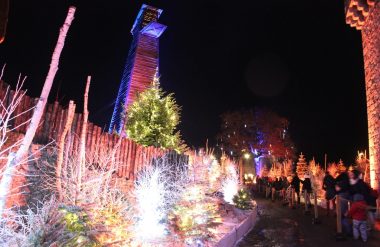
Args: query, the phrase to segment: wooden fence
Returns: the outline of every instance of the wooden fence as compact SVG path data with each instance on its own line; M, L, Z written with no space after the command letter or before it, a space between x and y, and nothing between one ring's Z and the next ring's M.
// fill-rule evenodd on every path
M100 127L88 121L87 129L86 144L86 154L103 153L108 153L115 152L115 156L116 172L119 177L124 177L128 179L134 179L138 171L142 169L144 165L149 164L152 159L164 155L167 151L153 147L144 147L127 138L123 138L119 142L119 136L115 134L110 134L106 132ZM58 140L59 136L63 129L66 121L68 110L62 106L57 101L52 104L47 104L38 129L33 142L39 144L46 144ZM81 113L75 113L70 134L66 142L67 153L74 156L79 147L79 138L83 122L83 117ZM24 134L28 126L27 124L21 125L32 117L33 111L29 111L15 118L10 124L14 127L19 126L15 131ZM38 98L33 98L25 95L16 110L14 116L16 116L32 108L36 105ZM9 104L15 92L14 90L9 90L6 96L8 85L0 80L0 98L5 105ZM95 156L95 158L94 163L98 163ZM120 147L116 148L117 144Z

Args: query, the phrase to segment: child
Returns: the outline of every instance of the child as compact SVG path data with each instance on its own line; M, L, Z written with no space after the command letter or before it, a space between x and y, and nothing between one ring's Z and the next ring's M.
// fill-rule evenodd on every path
M366 209L367 205L364 199L364 196L360 194L355 194L353 197L354 202L352 204L351 208L348 213L348 216L352 217L353 221L353 235L356 240L358 239L360 235L364 243L365 242L367 241L367 213Z

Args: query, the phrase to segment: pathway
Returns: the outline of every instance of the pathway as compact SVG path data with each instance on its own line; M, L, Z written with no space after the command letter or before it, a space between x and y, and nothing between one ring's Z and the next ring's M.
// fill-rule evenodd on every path
M380 232L373 232L365 245L361 240L356 241L350 238L344 241L338 242L335 240L336 218L332 216L326 216L326 211L319 208L321 225L313 225L312 222L313 215L304 215L303 207L295 209L291 209L282 205L280 201L272 202L267 199L260 198L256 199L258 205L258 221L252 231L239 243L238 247L295 247L299 246L312 247L324 247L335 246L354 247L359 246L376 247L380 247Z

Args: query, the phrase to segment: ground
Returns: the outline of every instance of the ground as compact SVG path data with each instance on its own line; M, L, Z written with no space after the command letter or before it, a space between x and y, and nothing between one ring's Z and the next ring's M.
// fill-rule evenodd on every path
M294 247L299 246L312 247L316 246L320 247L337 246L351 247L360 246L366 246L371 247L380 246L380 232L372 232L367 243L349 238L344 241L339 242L335 240L336 226L336 218L332 216L326 216L326 211L319 208L321 224L317 225L312 224L313 215L305 215L303 208L291 209L288 207L284 207L281 203L277 201L273 203L269 200L260 197L254 199L257 201L259 217L255 227L238 245L238 247Z

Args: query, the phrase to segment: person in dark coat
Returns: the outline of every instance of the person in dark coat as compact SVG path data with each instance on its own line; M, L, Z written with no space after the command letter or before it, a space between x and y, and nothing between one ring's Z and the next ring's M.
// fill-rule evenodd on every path
M295 193L297 196L297 203L300 204L300 180L297 173L294 173L293 178L291 184L295 191Z
M283 199L284 203L286 200L286 190L289 186L289 183L286 177L284 175L282 178L282 186L281 195Z
M272 185L272 202L274 202L277 190L278 192L279 190L278 191L279 185L280 183L278 178L276 177L273 182Z
M349 177L346 171L342 172L340 172L338 176L335 179L335 183L338 184L339 182L340 187L342 192L348 192L350 188Z
M327 207L327 215L329 215L330 211L330 209L334 210L335 206L334 204L335 204L334 198L335 196L335 179L330 174L327 170L324 178L323 181L323 190L325 190L325 196Z
M348 173L349 178L349 185L350 183L349 189L351 196L356 195L354 194L359 194L363 195L366 202L368 203L371 189L370 186L361 179L360 178L360 172L357 170L353 170Z
M304 180L302 181L303 180L299 181L303 184L302 189L304 194L306 190L306 195L305 202L309 208L311 204L310 197L311 192L312 194L312 189L311 182L309 174L305 174L304 176Z

